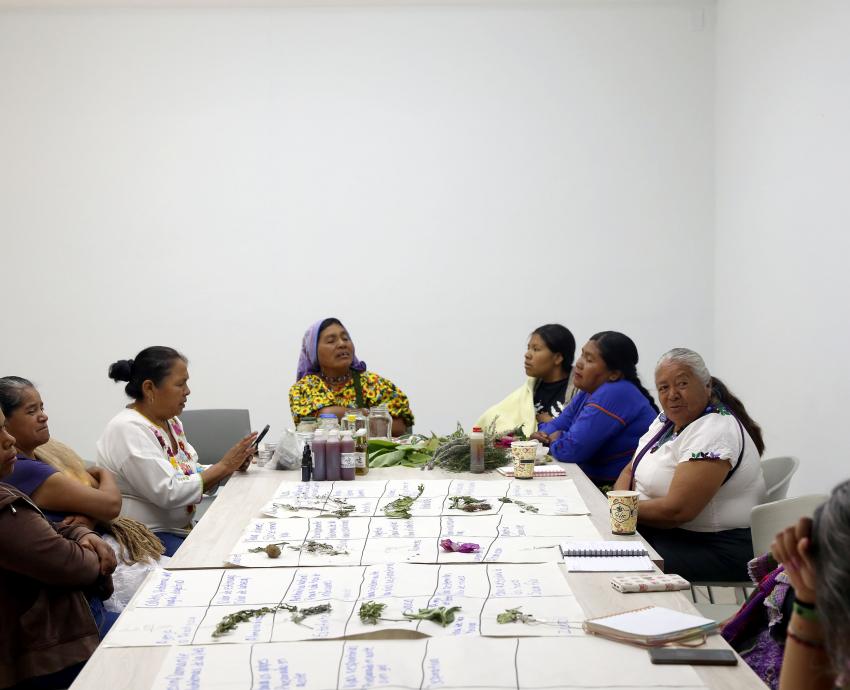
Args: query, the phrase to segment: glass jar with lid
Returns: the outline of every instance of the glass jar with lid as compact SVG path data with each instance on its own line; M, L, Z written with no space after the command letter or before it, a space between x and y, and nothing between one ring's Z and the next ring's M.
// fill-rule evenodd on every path
M369 439L384 439L391 440L392 436L392 418L386 405L381 403L380 405L370 408L367 424L367 433Z
M340 430L340 425L338 417L332 413L323 413L319 415L318 428L323 429L328 432L332 430Z

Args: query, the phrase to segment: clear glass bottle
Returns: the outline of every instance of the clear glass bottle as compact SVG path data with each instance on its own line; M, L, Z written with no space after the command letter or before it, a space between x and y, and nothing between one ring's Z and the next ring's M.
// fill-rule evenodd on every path
M323 429L327 432L340 429L340 425L339 420L335 414L331 413L323 413L319 415L318 426L319 429Z
M369 439L379 439L392 440L392 418L385 403L377 406L370 408L367 424L367 434Z
M312 432L316 430L318 426L318 423L316 418L312 416L306 416L301 418L296 427L296 431L303 432Z

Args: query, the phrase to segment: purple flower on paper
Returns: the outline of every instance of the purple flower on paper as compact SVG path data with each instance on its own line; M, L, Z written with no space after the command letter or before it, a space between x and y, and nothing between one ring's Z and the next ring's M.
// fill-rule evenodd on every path
M474 553L479 552L480 546L475 543L468 543L454 542L450 539L446 538L440 541L440 545L446 552Z

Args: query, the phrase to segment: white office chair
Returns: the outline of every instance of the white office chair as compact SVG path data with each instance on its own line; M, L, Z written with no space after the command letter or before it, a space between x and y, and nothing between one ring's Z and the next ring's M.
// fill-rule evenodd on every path
M764 459L761 464L767 490L765 503L777 501L786 497L788 492L790 481L800 465L799 459L793 456L781 456Z
M802 517L812 515L817 507L828 499L827 495L815 494L783 499L755 506L751 512L751 524L753 551L756 556L767 553L776 534L785 528L794 524ZM722 622L735 614L743 601L742 597L737 596L737 588L753 587L752 583L694 583L694 586L703 585L707 587L709 603L698 602L692 585L692 594L696 608L705 616ZM732 605L715 603L712 586L736 587L737 604Z
M751 525L754 554L760 555L768 552L775 535L785 528L795 524L802 517L811 516L817 507L828 499L828 495L814 494L784 499L756 506L751 510Z

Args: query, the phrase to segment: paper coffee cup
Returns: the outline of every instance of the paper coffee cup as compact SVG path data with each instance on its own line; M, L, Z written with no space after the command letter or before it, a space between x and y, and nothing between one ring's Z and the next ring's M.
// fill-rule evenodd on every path
M535 439L531 441L515 441L511 443L511 454L514 466L514 476L518 479L531 479L534 475L534 467L538 443Z
M539 441L534 440L530 441L515 441L511 442L511 453L512 457L515 461L528 460L533 460L536 458L538 442Z
M635 533L637 524L639 495L638 491L623 490L607 491L612 534L630 535Z

